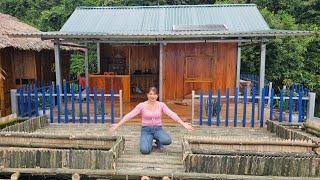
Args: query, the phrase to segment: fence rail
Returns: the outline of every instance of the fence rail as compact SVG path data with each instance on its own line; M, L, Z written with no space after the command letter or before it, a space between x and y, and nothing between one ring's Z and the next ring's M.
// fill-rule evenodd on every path
M34 85L30 85L17 89L11 90L11 95L12 111L16 113L21 117L26 117L38 116L42 114L48 115L52 124L55 120L59 123L63 122L68 123L70 119L74 124L77 120L81 123L85 122L89 123L92 122L97 123L99 119L104 124L106 120L110 120L112 124L118 119L122 119L123 112L122 89L117 94L112 90L106 94L104 89L97 90L96 88L91 89L87 86L84 90L78 85L64 83L61 93L59 86L52 85L39 87ZM119 109L119 114L116 118L115 107L116 105L115 98L119 99L118 107ZM93 106L93 110L89 107ZM106 102L109 100L109 104Z
M296 112L298 122L302 122L308 118L313 118L314 114L315 98L315 93L309 92L307 94L302 90L297 93L293 87L289 90L282 89L277 97L273 88L269 89L263 88L260 96L254 86L252 89L251 96L247 95L249 94L247 88L244 88L243 95L239 96L239 88L235 89L234 95L230 95L230 88L226 89L225 95L221 95L221 90L219 89L216 95L213 95L211 89L206 96L201 90L199 94L197 94L192 90L192 108L191 106L192 114L192 124L195 124L195 121L199 121L200 127L206 120L208 126L212 126L215 119L215 126L220 126L222 115L221 110L222 105L225 106L225 112L224 125L229 127L229 121L233 122L233 126L237 127L239 122L244 128L248 122L252 128L259 124L259 127L263 127L265 119L265 109L269 108L269 120L277 120L281 122L285 120L284 116L288 116L288 122L293 122L293 117ZM230 104L233 100L233 120L230 120ZM195 118L196 112L196 100L198 100L199 106L198 118ZM251 113L246 109L251 106ZM238 115L242 113L242 117L239 120ZM242 112L239 112L240 105L242 108ZM275 119L274 115L278 115L277 119ZM256 108L258 108L258 115L256 112ZM204 113L208 118L204 118ZM259 119L255 119L257 115ZM205 107L205 114L203 107ZM284 95L288 94L288 96ZM251 115L251 117L247 116Z

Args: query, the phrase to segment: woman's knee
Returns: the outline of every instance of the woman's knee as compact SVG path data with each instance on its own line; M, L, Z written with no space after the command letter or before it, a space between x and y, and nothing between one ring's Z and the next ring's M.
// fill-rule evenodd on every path
M172 142L172 140L170 136L168 136L166 137L161 139L160 142L161 144L166 145L170 145Z
M140 152L143 154L150 154L151 150L152 149L146 146L141 146L140 148Z

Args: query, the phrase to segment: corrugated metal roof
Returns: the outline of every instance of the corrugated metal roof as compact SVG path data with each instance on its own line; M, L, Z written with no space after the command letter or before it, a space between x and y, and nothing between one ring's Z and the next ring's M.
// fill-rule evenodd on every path
M59 33L74 34L104 34L133 35L160 36L171 35L175 35L210 34L250 32L269 31L270 29L268 25L254 4L233 4L231 5L184 5L162 6L134 6L112 7L78 7L73 13L61 29ZM174 25L216 25L214 24L222 25L221 24L225 25L228 29L224 31L184 31L177 32L172 30Z

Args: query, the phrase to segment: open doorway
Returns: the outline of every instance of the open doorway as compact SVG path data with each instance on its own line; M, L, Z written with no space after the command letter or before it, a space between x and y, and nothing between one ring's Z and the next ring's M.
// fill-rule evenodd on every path
M128 44L101 44L101 72L106 73L112 73L110 74L129 76L130 86L130 101L133 102L138 101L142 101L146 99L146 94L150 86L154 86L159 88L159 45L139 44L140 45Z

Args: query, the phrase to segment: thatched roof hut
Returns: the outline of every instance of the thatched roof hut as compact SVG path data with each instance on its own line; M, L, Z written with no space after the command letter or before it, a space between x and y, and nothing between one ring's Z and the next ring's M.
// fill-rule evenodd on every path
M32 50L36 51L47 50L53 50L53 44L54 43L49 40L41 40L41 38L15 38L11 36L7 35L9 34L18 33L37 33L41 32L38 29L27 24L22 22L16 18L10 15L0 13L0 49L8 47L12 47L16 49L25 50ZM64 50L70 50L70 48L64 47Z
M37 82L48 82L55 81L55 76L54 61L54 43L50 40L43 40L40 38L17 38L10 36L10 34L17 33L39 33L39 30L31 26L20 21L16 18L5 14L0 13L0 68L5 71L4 79L0 79L0 117L11 113L10 94L10 89L15 89L24 85ZM61 54L62 62L61 60L62 78L68 78L70 67L70 56L71 58L70 50L80 50L75 48L63 47Z

